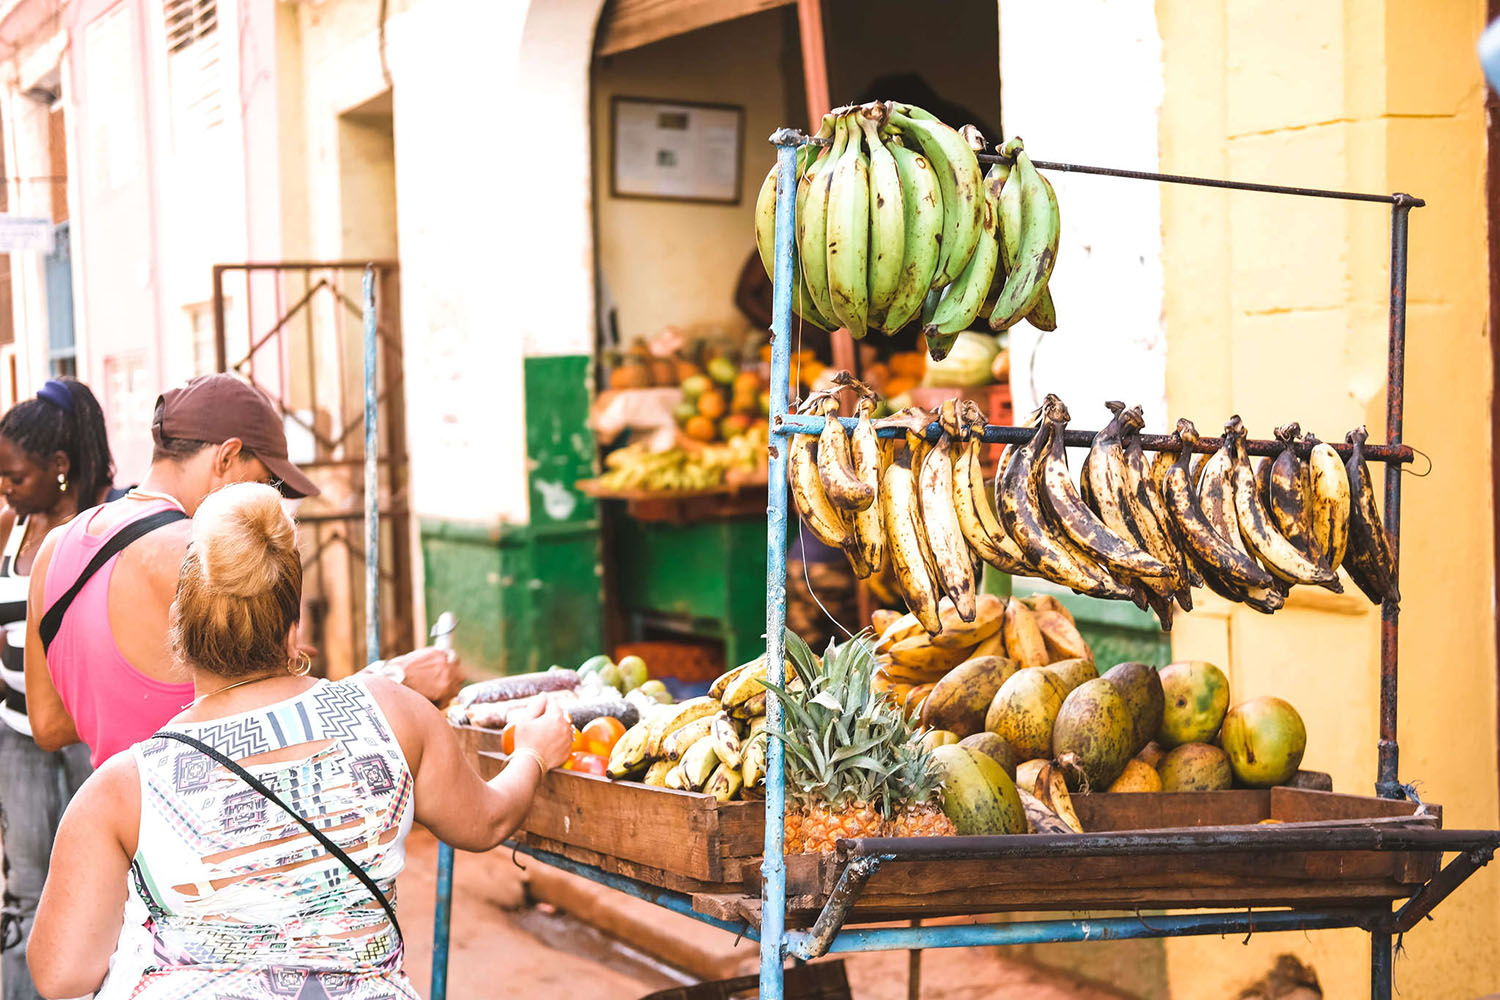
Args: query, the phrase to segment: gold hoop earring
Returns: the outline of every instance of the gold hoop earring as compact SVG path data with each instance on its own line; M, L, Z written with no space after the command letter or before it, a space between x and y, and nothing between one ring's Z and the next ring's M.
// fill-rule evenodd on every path
M298 677L307 676L310 672L312 665L310 655L304 651L299 651L297 660L290 661L288 665L288 673Z
M66 493L68 490L68 483L64 474L59 472L58 476L59 492Z

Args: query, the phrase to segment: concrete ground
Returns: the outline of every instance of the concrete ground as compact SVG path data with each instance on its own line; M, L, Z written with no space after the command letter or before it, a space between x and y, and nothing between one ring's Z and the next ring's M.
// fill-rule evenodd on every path
M500 990L511 996L546 997L577 994L585 983L590 1000L637 1000L656 990L753 972L759 959L755 944L719 930L520 857L525 873L515 866L508 851L456 855L448 995L455 1000L492 996ZM1058 973L1002 958L998 948L929 950L923 957L921 998L934 1000L1121 1000L1124 994L1076 982ZM408 975L423 996L429 992L436 841L424 831L415 830L408 842L407 870L398 883L399 915L406 938ZM846 963L855 1000L906 1000L907 952L848 956ZM605 929L601 931L579 920L579 915Z

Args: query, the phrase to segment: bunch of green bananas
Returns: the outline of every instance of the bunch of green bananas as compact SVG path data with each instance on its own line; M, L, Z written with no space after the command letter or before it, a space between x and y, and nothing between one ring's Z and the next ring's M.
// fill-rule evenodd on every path
M825 329L845 328L857 339L874 329L893 334L919 318L932 356L939 360L988 305L992 329L1004 330L1024 317L1044 331L1056 327L1056 312L1047 288L1057 250L1059 225L1056 197L1014 138L1000 151L1011 160L982 175L976 155L986 147L984 137L971 125L958 132L919 107L894 101L836 109L825 116L813 143L798 150L794 308L804 320ZM774 242L777 172L773 166L762 185L754 214L757 244L767 274L774 279Z

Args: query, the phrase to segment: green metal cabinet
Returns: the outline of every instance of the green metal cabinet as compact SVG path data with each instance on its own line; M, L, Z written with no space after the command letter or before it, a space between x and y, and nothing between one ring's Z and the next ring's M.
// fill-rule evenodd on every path
M634 638L647 623L657 623L695 636L723 641L726 665L745 662L762 651L765 622L766 529L764 516L681 523L635 521L625 513L623 503L603 503L610 526L610 553L616 604Z

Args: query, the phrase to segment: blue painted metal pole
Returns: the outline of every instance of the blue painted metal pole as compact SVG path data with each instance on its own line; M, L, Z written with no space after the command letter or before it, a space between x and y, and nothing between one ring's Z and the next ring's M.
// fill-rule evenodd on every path
M432 959L429 1000L446 1000L448 973L451 919L454 851L452 847L440 841L438 846Z
M366 663L380 659L379 596L379 536L378 419L376 382L377 368L377 330L373 265L367 265L363 278L364 372L364 502L365 524L365 601Z
M1350 908L1315 911L1237 911L1088 919L907 927L890 927L844 930L832 942L827 953L835 953L1134 939L1217 934L1233 934L1375 926L1390 915L1379 910ZM810 947L813 935L803 930L786 934L788 953L804 960L821 956ZM1389 949L1389 935L1375 934L1376 940L1383 936Z
M782 422L787 416L793 320L793 240L795 220L796 162L799 137L789 130L782 130L770 137L778 151L778 192L775 228L775 259L770 386L772 425ZM764 1000L782 1000L784 991L783 970L783 943L786 893L784 849L785 791L784 749L779 739L768 740L767 757L761 934L760 997ZM767 670L769 679L780 685L786 680L784 643L787 524L787 441L774 436L769 444L766 609ZM781 733L782 713L778 699L767 699L767 731Z

